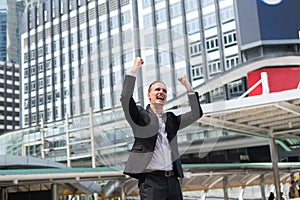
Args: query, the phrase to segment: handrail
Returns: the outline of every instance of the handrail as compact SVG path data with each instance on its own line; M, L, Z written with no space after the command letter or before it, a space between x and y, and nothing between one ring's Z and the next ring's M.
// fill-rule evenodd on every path
M262 84L262 94L268 94L269 92L268 77L267 72L261 72L261 78L244 93L237 99L239 99L243 98L255 89L258 85ZM298 86L300 87L300 81Z

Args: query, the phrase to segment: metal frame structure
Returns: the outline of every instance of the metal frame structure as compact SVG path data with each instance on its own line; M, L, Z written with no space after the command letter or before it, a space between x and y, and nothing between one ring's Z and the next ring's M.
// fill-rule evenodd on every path
M42 186L49 189L51 185L55 184L60 185L70 185L63 187L69 191L64 193L75 194L96 192L100 193L102 198L117 197L124 199L129 196L138 196L137 180L124 175L121 168L103 167L96 168L72 168L22 169L0 170L0 186L10 187L13 193L13 187L18 186L20 189L25 191L31 188L31 191ZM202 190L204 198L208 190L215 189L224 189L224 198L227 193L227 189L236 187L241 188L241 197L245 187L257 185L261 187L262 195L262 199L265 199L264 189L264 185L270 184L274 184L274 178L272 170L272 163L237 163L233 164L191 164L183 165L185 176L181 181L183 191L189 191ZM300 163L279 163L279 175L281 183L286 183L291 181L291 174L299 173ZM99 180L106 181L106 184L97 191L93 188L93 184L86 184L87 181L97 181Z

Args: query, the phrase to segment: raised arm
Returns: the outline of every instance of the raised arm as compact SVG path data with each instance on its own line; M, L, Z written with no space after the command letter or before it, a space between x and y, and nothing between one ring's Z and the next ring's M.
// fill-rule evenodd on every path
M136 74L138 70L143 64L144 62L142 58L138 57L136 57L134 61L134 65L131 71L132 74L135 75L136 75Z
M178 79L178 80L186 89L188 93L192 93L193 91L193 90L188 80L187 79L186 75L182 75L184 76L180 76Z
M192 110L188 112L181 115L180 115L179 119L180 121L180 125L179 129L185 128L203 116L203 112L201 107L200 105L198 93L193 91L192 87L187 78L186 75L185 75L178 77L178 81L185 87L188 94L189 104L191 109Z

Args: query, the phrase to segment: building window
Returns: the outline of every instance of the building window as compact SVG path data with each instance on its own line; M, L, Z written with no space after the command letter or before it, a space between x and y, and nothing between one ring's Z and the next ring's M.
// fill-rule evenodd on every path
M144 27L147 28L154 26L152 24L152 14L150 14L152 13L148 14L144 16L143 17Z
M33 81L31 83L31 91L35 91L36 87L36 83L37 82Z
M199 22L198 18L196 18L187 22L187 31L189 35L197 33L200 31Z
M43 95L39 95L39 105L43 105L44 103L44 96Z
M36 54L35 50L32 50L31 53L31 60L35 59L36 58Z
M211 97L222 97L224 93L223 91L223 87L219 87L221 88L217 88L211 91L210 93Z
M208 52L212 52L213 51L218 50L218 41L217 37L213 37L215 38L210 38L206 40L206 47Z
M28 101L29 103L28 99L25 99L24 102L24 108L27 109L28 107Z
M102 106L105 107L106 106L105 103L105 94L102 94L102 99L101 97L102 101Z
M215 60L217 61L211 61L208 66L208 70L210 75L211 75L221 72L220 64L220 60Z
M215 13L211 13L203 17L203 21L204 29L208 29L216 26L216 17Z
M224 40L224 44L225 48L228 47L233 46L231 45L236 45L237 43L236 34L235 32L232 32L228 33L224 33L224 37L223 35Z
M24 78L27 78L29 74L29 72L28 68L25 68L24 71Z
M101 33L107 32L107 30L106 21L103 21L99 23L100 34Z
M47 86L51 86L51 76L47 76L46 81Z
M111 18L110 21L110 28L113 29L118 27L118 16L115 16Z
M36 123L36 119L37 121L36 117L36 113L32 113L32 123Z
M179 1L178 3L171 5L170 6L170 14L172 19L182 15L181 10L181 4Z
M32 97L31 102L31 107L35 107L36 105L36 101L35 97Z
M151 6L151 0L142 0L143 4L142 2L143 8L147 8L147 7Z
M39 79L39 87L41 90L44 86L44 79Z
M34 64L31 68L31 76L35 75L36 73L36 66Z
M94 79L91 79L91 90L94 91L95 89Z
M230 94L239 94L243 92L244 91L243 88L242 81L240 80L238 81L236 81L228 84L228 86Z
M52 101L52 94L53 93L49 92L47 94L47 103L51 103Z
M214 0L201 0L202 6L208 6L214 4Z
M191 66L192 74L192 79L195 80L201 79L203 75L202 67L199 63L199 65L193 65Z
M193 56L200 55L201 53L201 45L200 41L197 41L197 42L190 44L190 55Z
M24 92L25 94L28 93L29 88L28 83L25 83L24 86Z
M65 88L64 89L64 97L63 95L64 99L68 98L66 97L69 96L69 89Z
M221 18L221 22L224 23L234 20L235 17L234 12L233 6L229 6L231 7L227 7L221 10L220 13Z
M46 10L44 10L44 22L47 22L48 20L48 11Z
M39 47L38 50L38 57L42 57L43 55L43 47Z
M105 76L101 75L101 83L100 81L101 85L102 90L104 88L105 80L104 82L104 77Z
M186 13L188 13L198 9L197 2L197 0L187 0L183 1L185 2L185 7Z
M27 63L28 59L28 53L24 53L24 63Z
M238 55L234 55L230 57L227 57L225 60L226 66L225 64L225 69L228 70L236 66L237 64L238 66L239 58L238 60Z
M59 117L59 112L58 107L55 107L55 119L58 119Z
M127 11L121 14L121 21L122 25L124 25L130 23L131 19L130 21L130 11Z
M156 22L157 24L162 23L166 21L166 10L164 7L163 9L157 10L156 13Z
M60 14L63 14L64 12L64 2L61 1L60 4Z
M40 63L38 64L39 72L39 73L43 72L44 65L42 64L44 63Z

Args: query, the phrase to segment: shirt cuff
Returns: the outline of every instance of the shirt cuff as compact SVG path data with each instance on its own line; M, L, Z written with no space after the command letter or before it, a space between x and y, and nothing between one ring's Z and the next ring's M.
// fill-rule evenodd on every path
M137 76L137 74L132 72L131 72L126 75L129 75L135 77Z

